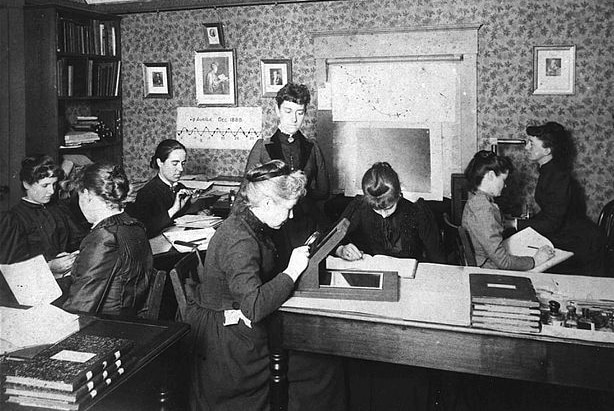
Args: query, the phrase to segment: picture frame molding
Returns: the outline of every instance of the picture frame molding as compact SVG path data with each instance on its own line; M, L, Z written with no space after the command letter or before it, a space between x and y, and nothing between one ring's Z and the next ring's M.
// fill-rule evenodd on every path
M280 89L287 83L292 81L292 59L261 59L260 63L261 75L261 93L262 97L275 97L279 89ZM273 70L279 70L281 78L281 84L273 84L272 74Z
M556 45L554 46L533 46L533 95L571 95L575 94L575 69L576 45ZM547 66L551 61L553 65L551 68Z
M172 71L170 62L146 62L142 64L143 76L143 98L172 98L173 93L172 86ZM155 83L154 76L156 73L160 73L162 80L161 78L162 85L156 85Z
M236 54L234 49L208 49L195 51L195 71L196 97L198 106L237 106L237 99L238 93L236 69ZM214 93L207 91L207 76L213 69L209 67L215 62L218 66L218 76L225 76L228 80L221 83L222 90L228 90L218 93Z
M226 49L223 30L223 24L219 22L215 23L203 23L204 28L205 40L206 44L205 45L206 49ZM217 34L216 38L219 40L216 44L211 42L214 37L210 35L210 30L214 30Z

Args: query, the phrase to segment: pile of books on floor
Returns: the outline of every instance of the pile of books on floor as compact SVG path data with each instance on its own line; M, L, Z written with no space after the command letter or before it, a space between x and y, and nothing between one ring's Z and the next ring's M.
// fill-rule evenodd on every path
M29 407L63 410L79 410L84 408L130 369L132 358L130 354L135 342L127 339L89 335L78 332L43 350L30 359L22 360L5 360L3 365L5 378L4 393L7 402Z
M540 304L530 278L496 274L481 274L473 273L469 275L470 281L471 305L471 326L476 327L508 332L533 333L540 332L541 327L540 318Z

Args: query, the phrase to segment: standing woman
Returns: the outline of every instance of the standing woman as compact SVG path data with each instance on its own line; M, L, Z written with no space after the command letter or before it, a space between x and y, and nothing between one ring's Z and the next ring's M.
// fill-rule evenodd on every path
M67 208L58 203L56 192L58 180L63 178L64 173L51 157L46 155L26 157L22 162L22 167L19 175L25 195L7 214L4 219L6 224L2 225L3 237L9 237L13 240L2 244L3 250L0 254L1 259L0 263L14 263L41 254L45 257L54 276L62 287L71 269L81 240L86 234L72 219ZM19 244L14 246L10 244Z
M539 166L539 175L535 191L534 198L541 211L526 220L518 219L511 222L519 230L530 227L551 240L555 247L574 252L574 256L569 260L556 266L555 272L599 276L604 274L604 240L597 225L587 217L582 189L572 174L572 165L575 149L570 133L560 124L555 122L549 122L540 126L529 126L526 130L528 137L526 148L529 158Z
M176 140L168 139L160 142L150 162L150 167L158 170L158 174L138 191L135 202L128 207L128 213L139 220L144 224L149 238L155 237L165 228L173 224L174 219L185 214L190 204L191 197L190 192L179 180L183 173L187 154L185 146Z
M506 157L499 156L491 151L482 150L475 154L465 170L465 175L470 193L462 214L462 226L466 228L471 238L475 251L476 262L479 267L499 269L524 271L529 270L553 257L555 251L549 246L542 246L533 257L525 256L516 256L509 254L503 242L503 219L499 208L494 199L500 196L506 181L513 168L510 160Z
M73 281L64 308L70 311L136 316L145 306L153 264L152 252L142 223L123 212L123 205L129 190L129 182L122 168L111 164L95 163L84 167L76 181L79 198L79 205L85 217L92 225L92 230L82 241L79 255L75 261L72 272Z
M308 264L308 247L302 246L292 252L287 268L280 272L276 270L276 248L270 236L271 230L278 230L292 215L292 210L299 198L305 194L305 175L299 171L292 172L288 166L277 159L247 172L242 189L243 206L234 209L231 214L217 230L209 244L205 261L205 275L201 277L196 301L188 306L186 317L192 328L191 340L192 346L190 401L192 410L270 410L269 397L270 372L268 324L269 316L289 298L294 288L294 284Z

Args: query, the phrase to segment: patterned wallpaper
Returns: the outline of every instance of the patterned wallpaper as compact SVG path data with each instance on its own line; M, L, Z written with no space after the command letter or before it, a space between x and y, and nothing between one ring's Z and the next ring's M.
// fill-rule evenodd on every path
M578 150L576 172L586 191L589 215L595 220L602 206L614 197L613 171L614 167L614 32L614 2L607 0L518 0L514 2L501 0L349 0L343 1L237 7L125 15L122 23L124 120L124 142L125 165L132 179L145 180L151 175L148 163L158 141L174 136L176 106L196 106L193 52L205 46L202 22L223 22L226 46L236 50L239 106L262 106L264 115L264 134L271 134L275 129L274 100L260 97L260 59L292 58L294 81L307 84L315 94L303 128L307 135L314 135L317 101L311 32L356 29L368 30L386 28L482 23L479 33L478 73L478 146L486 149L490 137L523 138L526 125L556 120L572 130ZM567 45L576 44L576 94L571 96L532 96L532 47L536 45ZM188 172L211 175L242 173L248 152L239 150L189 150ZM172 64L173 99L143 99L142 62L168 62ZM504 146L501 152L512 157L518 170L512 189L522 197L530 197L535 184L536 168L526 160L521 146Z

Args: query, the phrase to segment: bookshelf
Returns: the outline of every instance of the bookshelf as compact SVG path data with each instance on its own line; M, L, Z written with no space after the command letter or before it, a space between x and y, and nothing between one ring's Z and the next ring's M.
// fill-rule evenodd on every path
M64 154L84 154L94 161L110 161L122 165L122 135L121 59L120 16L95 12L85 9L54 5L36 5L24 7L25 34L26 118L26 154L46 153L61 161ZM106 131L100 139L94 142L69 146L65 144L65 133L74 132L77 118L94 117L103 123Z

